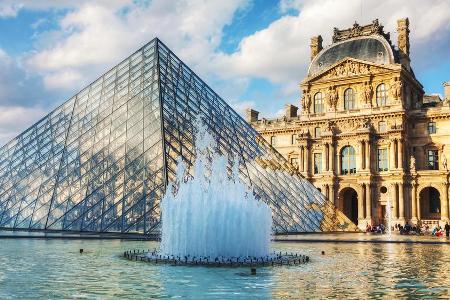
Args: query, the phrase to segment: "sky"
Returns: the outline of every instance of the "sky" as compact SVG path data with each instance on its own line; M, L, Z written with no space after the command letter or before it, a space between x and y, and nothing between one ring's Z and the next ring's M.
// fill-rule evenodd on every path
M242 114L246 108L251 107L261 112L261 116L268 118L278 116L286 103L299 105L300 94L299 82L305 77L310 60L310 37L321 34L325 45L330 44L333 28L349 28L355 21L365 25L377 18L391 34L392 42L397 44L396 20L405 17L410 19L411 60L415 74L424 86L425 92L443 94L442 82L450 81L450 0L442 0L221 0L0 0L0 146L30 126L91 82L153 38L158 37L234 108Z

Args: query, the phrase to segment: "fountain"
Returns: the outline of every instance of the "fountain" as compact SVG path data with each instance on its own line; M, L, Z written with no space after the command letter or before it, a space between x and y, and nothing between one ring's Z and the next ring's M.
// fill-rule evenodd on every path
M268 255L272 223L271 210L267 204L256 199L251 190L239 180L239 164L235 163L230 166L231 172L227 171L228 158L214 152L214 139L205 130L201 124L196 137L196 159L192 178L181 160L178 164L176 184L169 185L168 191L162 201L161 209L162 215L162 238L160 251L162 255L206 257L219 257L227 259L239 257L264 257Z
M180 159L177 164L176 180L168 185L165 195L161 202L161 212L162 220L160 249L152 251L124 251L124 257L133 260L141 260L156 263L167 263L175 265L252 266L296 265L308 261L309 257L303 255L283 253L269 253L269 248L272 229L272 213L270 207L264 202L256 198L252 190L239 179L239 162L223 155L216 151L217 146L213 137L209 134L205 125L199 119L196 123L195 147L196 161L189 169Z
M387 230L388 238L390 239L392 235L392 209L391 205L390 198L387 199L386 208L386 215L385 215L387 222Z

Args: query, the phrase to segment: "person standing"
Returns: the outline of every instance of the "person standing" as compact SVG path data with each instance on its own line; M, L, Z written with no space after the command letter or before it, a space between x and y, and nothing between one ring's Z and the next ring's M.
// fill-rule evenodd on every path
M446 233L446 237L449 237L450 233L450 226L448 222L446 222L446 225L444 227Z

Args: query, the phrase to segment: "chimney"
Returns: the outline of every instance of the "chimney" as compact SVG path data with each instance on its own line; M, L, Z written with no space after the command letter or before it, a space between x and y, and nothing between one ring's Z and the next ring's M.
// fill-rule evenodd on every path
M399 19L397 22L398 42L398 46L400 53L400 63L405 66L409 71L410 69L410 61L409 54L410 56L410 51L409 32L410 34L409 25L409 21L408 17L403 19Z
M450 103L450 82L445 82L443 83L444 89L444 101L449 101Z
M246 115L245 120L249 123L258 121L258 118L259 112L250 108L247 108L246 111Z
M323 49L322 42L323 41L321 35L317 35L319 36L312 37L311 40L310 46L311 50L311 62L317 54Z
M298 107L291 104L286 104L285 107L285 116L288 118L293 118L297 117L297 115Z

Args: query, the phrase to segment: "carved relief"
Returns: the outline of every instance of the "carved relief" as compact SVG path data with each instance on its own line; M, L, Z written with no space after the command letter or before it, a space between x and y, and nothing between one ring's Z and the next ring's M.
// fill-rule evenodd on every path
M327 79L334 78L345 77L357 75L362 75L379 73L384 71L384 69L377 67L352 61L346 61L325 73L321 78Z
M361 120L360 119L358 126L361 129L370 129L371 127L371 120L369 118L365 118Z
M389 42L390 40L389 33L385 33L383 30L383 26L379 24L378 18L371 22L373 23L368 25L362 26L355 22L351 28L340 30L338 28L334 28L333 37L332 39L334 43L345 40L355 37L360 36L366 36L370 35L375 34L383 35Z
M390 92L392 99L400 101L402 100L403 83L398 79L400 78L396 77L392 79L390 85Z

